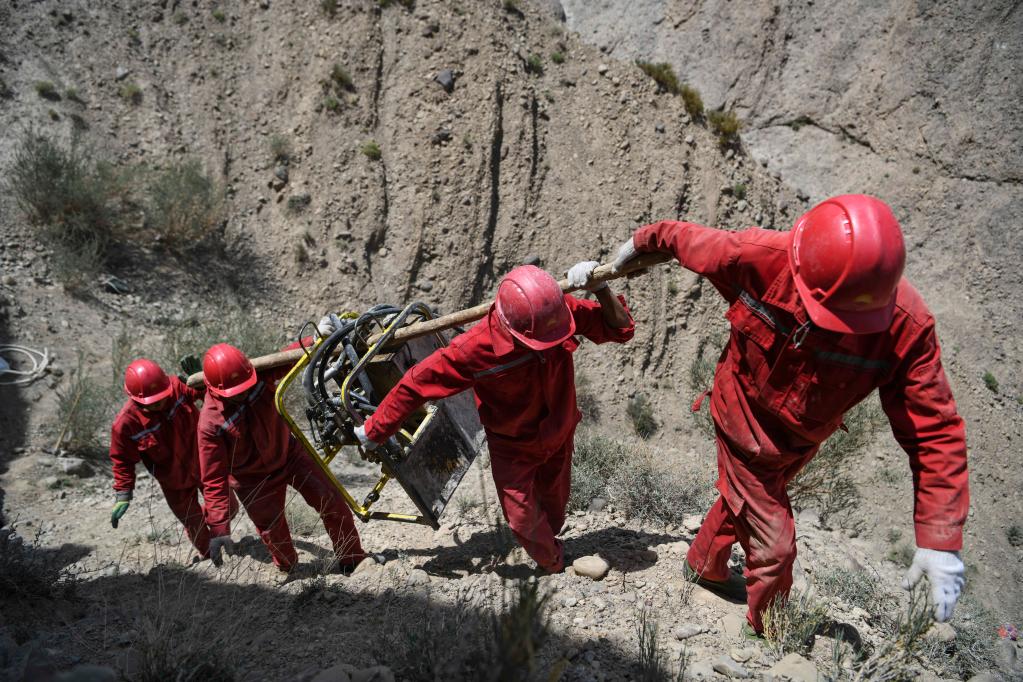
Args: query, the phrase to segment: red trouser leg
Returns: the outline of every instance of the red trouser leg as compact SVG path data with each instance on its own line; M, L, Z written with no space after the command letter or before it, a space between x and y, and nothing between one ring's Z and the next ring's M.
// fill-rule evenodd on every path
M556 521L560 515L563 522L564 512L563 502L559 512L557 503L561 479L553 484L548 481L538 484L540 473L549 462L552 469L562 473L566 459L570 468L571 443L568 444L567 455L560 449L555 450L548 460L536 460L513 450L505 451L492 445L490 450L493 475L502 509L509 526L519 543L541 568L553 572L560 571L563 566L563 551L561 542L555 539L555 533L561 527L552 528L550 516ZM543 507L543 497L547 497L550 514ZM556 463L549 460L561 458Z
M289 527L284 513L286 482L280 475L275 475L253 485L240 485L237 491L242 503L270 553L274 564L283 571L289 571L297 564L298 558L297 553L293 545Z
M187 536L202 558L207 558L209 553L210 530L206 523L202 505L199 500L200 490L198 486L179 490L162 488L164 496L171 510L183 525Z
M335 556L341 566L352 566L360 562L366 555L361 545L360 539L351 511L338 490L332 484L320 468L303 452L296 447L289 452L288 469L288 482L319 515L332 543Z
M687 560L691 568L703 577L715 581L725 581L730 575L728 564L733 544L738 541L731 515L723 498L720 496L708 512L687 555Z

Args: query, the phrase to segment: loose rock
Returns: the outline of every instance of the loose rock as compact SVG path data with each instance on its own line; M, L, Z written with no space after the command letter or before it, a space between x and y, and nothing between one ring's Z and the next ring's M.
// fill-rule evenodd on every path
M413 569L410 573L406 580L406 586L417 586L426 585L431 582L430 576L423 569Z
M610 564L604 559L598 555L579 557L573 563L573 567L577 575L589 577L595 580L601 580L606 576L610 569Z
M450 69L444 69L437 74L434 79L449 95L453 90L455 82L455 77L454 72Z
M798 654L793 653L787 655L783 658L770 669L769 673L774 676L783 676L788 678L794 682L817 682L818 678L818 671L815 665L811 662Z
M707 628L701 625L691 624L685 624L674 629L673 632L674 637L678 640L683 641L703 633L707 631Z
M750 676L749 671L739 663L727 657L720 657L713 662L712 666L713 670L728 677L742 679Z

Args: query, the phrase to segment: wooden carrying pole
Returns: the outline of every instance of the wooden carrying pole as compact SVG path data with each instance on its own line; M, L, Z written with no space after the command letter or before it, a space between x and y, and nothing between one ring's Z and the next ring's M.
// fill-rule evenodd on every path
M489 301L475 306L429 320L413 324L396 331L389 345L402 343L406 341L467 324L483 318L488 312L494 301ZM652 266L667 262L672 259L671 254L660 252L642 253L627 263L621 271L613 272L611 263L599 265L593 272L589 282L605 282L633 274L638 274ZM294 349L270 354L251 359L252 364L257 372L295 364L305 352L301 349ZM189 386L198 387L203 384L203 374L199 372L190 376L187 382ZM567 293L581 289L570 285L567 279L559 281L560 288ZM375 342L380 336L370 337L370 343Z

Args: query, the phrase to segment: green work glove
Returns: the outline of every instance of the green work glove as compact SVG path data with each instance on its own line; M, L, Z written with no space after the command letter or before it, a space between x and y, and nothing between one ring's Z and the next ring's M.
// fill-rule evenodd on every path
M116 529L120 519L124 516L128 509L133 495L131 491L115 491L115 504L111 512L111 526Z
M180 369L187 375L191 376L202 371L202 368L199 356L194 354L190 354L182 357L179 362Z

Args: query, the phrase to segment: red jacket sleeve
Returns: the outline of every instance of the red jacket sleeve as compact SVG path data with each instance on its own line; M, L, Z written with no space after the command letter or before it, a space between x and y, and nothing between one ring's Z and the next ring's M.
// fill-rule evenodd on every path
M690 270L706 277L719 289L732 290L731 282L736 281L742 241L739 233L702 226L693 223L673 221L660 221L638 229L633 236L634 247L640 252L661 251L673 254L680 264Z
M474 383L473 374L456 338L451 344L438 350L412 367L382 401L375 412L365 423L366 433L372 441L380 443L397 433L405 419L428 401L439 400L456 394L471 387Z
M969 499L965 426L958 412L941 363L939 346L932 321L927 324L906 351L893 379L879 388L882 404L891 424L894 435L909 457L915 492L914 522L917 547L955 552L962 547L962 529L968 511Z
M118 492L134 491L136 479L135 465L141 461L137 449L126 432L126 425L124 416L119 414L112 425L109 455L112 463L113 483L113 489Z
M628 325L621 328L615 328L608 325L604 320L600 304L596 301L576 298L567 294L566 299L576 323L576 334L583 336L594 343L599 344L610 342L624 343L633 338L635 330L635 324L630 311L623 296L619 295L618 299L622 304L629 319Z
M218 433L219 427L216 423L203 419L201 414L198 429L198 441L200 466L205 512L212 536L230 535L230 492L228 478L228 459L227 446Z
M200 386L200 388L193 388L188 386L185 382L181 382L182 386L182 392L186 397L187 400L193 403L204 399L205 397L206 388L205 383Z

